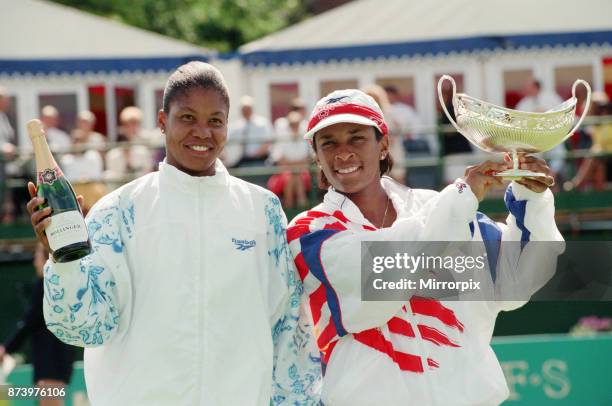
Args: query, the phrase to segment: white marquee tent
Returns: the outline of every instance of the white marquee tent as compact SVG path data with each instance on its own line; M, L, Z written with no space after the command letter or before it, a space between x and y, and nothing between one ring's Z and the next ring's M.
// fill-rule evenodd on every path
M245 45L240 50L248 89L259 103L259 108L263 114L274 115L274 105L283 97L282 90L297 93L311 105L326 91L343 86L361 86L376 82L384 84L395 81L403 86L423 121L431 125L435 122L437 102L434 95L435 81L440 74L451 73L462 78L462 86L467 93L503 105L509 89L527 74L538 77L546 89L553 90L565 86L569 78L579 75L590 81L595 89L602 90L607 83L612 84L609 59L612 55L612 2L608 0L586 0L575 2L552 0L425 0L356 0L261 39Z
M229 81L232 100L245 92L254 96L258 113L273 118L283 113L281 104L298 95L311 106L324 93L336 87L361 86L376 82L383 84L396 83L414 106L425 124L434 124L436 115L435 80L442 73L453 73L466 93L503 105L508 91L526 72L540 78L545 88L556 89L571 77L584 76L598 90L612 83L612 3L608 0L585 0L578 2L547 0L426 0L356 0L241 47L237 58L229 59L202 48L42 0L0 0L0 82L14 97L16 125L20 130L27 120L37 115L42 103L55 100L71 100L74 112L102 103L109 134L113 138L117 112L125 101L120 95L125 92L143 109L147 126L153 126L161 90L169 72L185 61L193 59L209 60L219 66ZM232 117L236 117L237 103L232 104Z
M187 60L209 60L215 53L203 48L54 3L38 0L0 0L0 85L4 86L14 98L16 129L21 130L28 119L36 117L43 103L51 102L64 103L63 116L65 122L71 121L78 110L89 109L93 105L103 103L96 107L104 113L110 138L114 136L117 110L127 101L132 101L143 109L145 122L149 126L153 125L160 91L169 73ZM22 143L24 138L24 131L18 131ZM99 101L91 99L99 92ZM127 98L121 99L121 94L129 94Z

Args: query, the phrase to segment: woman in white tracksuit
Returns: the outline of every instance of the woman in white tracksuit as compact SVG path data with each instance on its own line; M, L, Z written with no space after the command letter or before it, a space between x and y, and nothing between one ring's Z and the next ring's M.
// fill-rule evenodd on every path
M524 179L508 186L505 200L510 213L506 224L496 223L477 211L478 204L489 187L500 182L492 173L506 169L509 164L488 162L467 169L465 176L440 192L407 188L384 176L391 168L386 124L381 110L372 98L357 90L343 90L334 92L320 100L313 111L305 138L313 145L322 182L330 187L321 204L297 216L289 226L287 236L296 265L304 286L324 369L322 401L327 406L394 405L491 405L501 403L509 394L501 368L490 346L490 342L497 313L519 307L525 301L442 301L416 296L407 296L405 301L363 301L361 297L360 245L362 241L485 241L487 252L496 265L496 272L489 280L496 290L528 289L521 293L526 298L550 278L553 265L563 248L562 238L555 225L553 197L548 186L554 182L545 161L531 157L521 156L521 167L549 174L540 181ZM530 247L511 255L498 255L501 241L557 241L539 263L522 261Z
M44 312L48 328L65 343L85 347L85 373L88 395L93 405L221 405L318 404L316 390L320 372L317 352L310 352L309 331L298 325L301 283L294 270L285 237L285 218L277 198L270 192L229 175L218 158L226 141L229 100L227 88L219 71L203 62L192 62L180 67L168 80L158 121L166 142L167 157L156 172L143 176L105 196L90 211L87 221L93 252L78 262L58 263L49 260L46 267ZM35 186L30 183L32 222L39 239L48 247L44 231L50 220L48 210L36 210L42 199L35 197Z

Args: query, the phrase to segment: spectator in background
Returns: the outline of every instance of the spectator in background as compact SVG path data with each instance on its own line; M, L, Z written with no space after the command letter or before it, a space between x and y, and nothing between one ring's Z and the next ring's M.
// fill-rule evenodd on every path
M407 104L401 101L401 96L397 87L393 85L388 85L384 87L390 104L389 111L394 121L398 123L400 137L404 142L407 152L424 153L428 154L437 150L437 143L433 135L429 138L425 135L421 133L422 122L414 108Z
M530 112L544 112L553 108L559 105L563 102L559 95L553 92L542 91L540 81L531 77L525 84L524 89L524 96L516 106L516 110ZM562 143L551 150L543 154L553 172L556 178L563 179L564 160L566 155L566 146Z
M307 191L311 185L311 178L308 170L308 166L311 161L309 145L303 140L302 122L304 122L303 117L298 111L292 111L286 117L290 133L281 133L278 137L272 149L271 156L271 160L278 166L286 167L288 170L272 176L268 182L268 189L281 197L285 208L294 208L296 204L300 207L305 207L307 204Z
M128 106L121 110L119 117L120 122L119 133L117 138L117 142L122 142L145 141L141 139L144 138L141 134L141 130L143 115L142 111L137 106Z
M94 130L96 119L95 115L91 111L85 110L79 113L77 117L76 128L72 131L71 135L73 143L77 140L79 144L99 151L102 153L106 143L106 137Z
M524 96L519 102L516 107L517 110L531 112L544 112L562 103L561 99L555 92L545 92L541 90L541 81L531 78L524 84Z
M3 223L9 223L13 221L14 213L14 207L11 195L6 187L5 182L10 171L8 162L12 161L15 157L16 153L15 136L15 132L10 122L6 113L10 105L10 100L6 89L0 87L0 205L0 217Z
M58 127L59 123L59 112L54 106L46 105L41 109L41 120L45 129L49 146L52 151L67 151L71 145L71 139L69 135Z
M401 130L402 125L393 111L386 92L381 86L373 84L365 87L362 91L373 98L381 108L385 117L389 131L389 148L394 160L394 166L389 175L395 180L401 183L405 183L405 176L406 172L405 163L405 152L403 144L403 139Z
M105 139L103 135L94 131L95 117L90 111L82 111L77 118L77 128L72 131L72 152L64 155L60 158L61 166L64 173L71 181L77 195L83 195L84 199L84 204L82 208L84 214L86 214L96 201L106 194L106 187L102 181L104 169L103 156L103 149L105 145Z
M305 105L303 101L299 98L294 98L291 102L288 115L292 112L297 112L302 118L300 123L299 131L303 134L305 134L307 126L306 120L304 119L305 115ZM289 115L287 116L278 118L274 123L274 130L277 137L291 136L293 132L290 124L288 119Z
M264 165L269 153L271 145L272 129L268 119L253 113L253 98L249 96L243 96L240 100L241 113L242 117L239 121L230 126L229 131L229 139L231 144L227 146L224 156L227 165L244 167Z
M572 181L566 183L563 187L567 190L584 187L587 184L591 182L593 189L600 191L604 189L606 182L612 178L612 159L609 157L589 157L584 159ZM612 122L607 121L603 122L598 122L586 128L586 132L590 135L592 142L591 152L596 153L612 153ZM610 104L608 96L603 92L594 92L591 99L590 115L599 118L612 115L612 104Z
M1 87L0 88L0 142L1 152L4 154L13 154L15 151L15 132L8 118L7 113L10 106L10 101L7 90Z
M136 177L141 176L153 170L153 159L152 154L148 146L149 139L141 127L142 123L142 112L138 107L131 106L123 109L120 114L120 134L117 140L128 144L109 150L106 155L106 177L109 179L121 179L127 177Z
M22 319L17 325L13 333L0 347L0 362L6 354L13 353L22 347L27 338L31 338L31 358L33 366L33 383L40 387L50 386L55 387L64 387L70 383L75 355L75 348L63 343L58 339L47 329L43 314L44 281L43 270L44 265L49 255L42 244L38 243L34 255L33 264L36 271L36 278L33 284L29 306ZM40 398L40 406L56 406L63 405L63 401L59 399L50 399Z
M120 116L120 127L117 142L130 142L137 143L141 145L146 145L149 149L149 158L141 157L145 160L150 160L149 164L150 168L147 172L157 169L158 165L165 158L165 150L164 139L159 128L150 129L143 127L143 114L142 110L134 106L128 106L121 111Z
M60 160L62 169L67 178L74 182L98 181L102 179L103 169L103 161L99 152L91 147L86 135L80 131L72 131L72 142L73 152L62 156Z

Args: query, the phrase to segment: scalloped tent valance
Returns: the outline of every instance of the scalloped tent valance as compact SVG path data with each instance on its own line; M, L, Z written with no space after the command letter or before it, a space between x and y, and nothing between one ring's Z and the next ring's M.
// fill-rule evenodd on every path
M137 58L80 59L51 59L29 60L6 60L0 59L0 76L52 75L98 74L117 74L126 72L135 73L160 72L170 72L179 66L189 61L196 60L208 62L210 58L202 55L179 57Z
M540 48L608 46L612 45L612 30L610 31L575 33L554 33L530 35L517 35L501 37L487 37L396 43L301 49L271 50L266 50L243 53L240 57L243 63L247 66L320 63L354 60L383 59L452 55L460 53L479 53L497 51Z
M171 71L184 62L190 60L210 60L216 53L210 50L181 41L120 23L58 4L39 0L0 0L0 39L0 76L54 75L91 74L129 72Z

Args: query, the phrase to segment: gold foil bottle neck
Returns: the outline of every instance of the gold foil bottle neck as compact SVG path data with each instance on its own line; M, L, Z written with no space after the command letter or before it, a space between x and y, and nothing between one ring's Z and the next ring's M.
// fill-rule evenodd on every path
M45 130L41 121L37 119L32 119L27 124L27 130L31 140L35 157L37 172L41 172L47 169L53 169L57 167L57 164L49 148L45 134Z
M43 125L41 121L37 119L32 119L34 120L31 120L27 123L27 127L28 133L31 139L39 138L40 137L44 137L45 133Z

